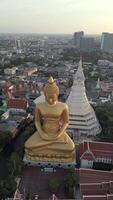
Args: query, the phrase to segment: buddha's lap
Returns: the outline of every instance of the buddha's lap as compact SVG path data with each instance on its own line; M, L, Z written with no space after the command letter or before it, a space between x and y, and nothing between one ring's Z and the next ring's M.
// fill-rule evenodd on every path
M67 134L68 133L64 133L62 137L55 140L50 141L44 140L42 139L38 133L39 132L35 132L27 141L25 144L25 147L28 149L37 149L42 148L42 147L46 149L48 147L49 149L66 150L73 150L74 148L74 144L70 138Z

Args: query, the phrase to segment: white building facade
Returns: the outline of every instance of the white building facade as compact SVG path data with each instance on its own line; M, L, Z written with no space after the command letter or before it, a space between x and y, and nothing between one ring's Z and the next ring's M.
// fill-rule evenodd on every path
M13 68L8 68L4 69L4 74L8 75L12 75L16 74L16 68L15 67Z

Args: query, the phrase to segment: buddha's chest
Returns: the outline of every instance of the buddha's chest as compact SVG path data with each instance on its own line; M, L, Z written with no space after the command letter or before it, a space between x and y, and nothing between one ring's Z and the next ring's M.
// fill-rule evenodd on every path
M58 118L61 116L63 111L61 107L59 106L54 106L46 107L48 106L44 106L40 108L40 112L43 117L49 116L52 117L52 116Z

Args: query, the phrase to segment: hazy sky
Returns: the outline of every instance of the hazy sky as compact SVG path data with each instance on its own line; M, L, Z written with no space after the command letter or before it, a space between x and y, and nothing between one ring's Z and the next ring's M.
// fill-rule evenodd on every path
M75 31L83 30L87 33L100 33L104 31L109 32L113 32L113 0L0 0L0 32L22 33L72 33Z

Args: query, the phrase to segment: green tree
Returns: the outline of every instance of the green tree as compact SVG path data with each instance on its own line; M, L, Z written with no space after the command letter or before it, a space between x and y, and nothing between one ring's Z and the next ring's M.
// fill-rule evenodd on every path
M14 179L14 176L10 176L8 177L4 180L0 180L0 199L5 199L9 197L12 197L16 189L16 183Z
M79 178L75 171L75 169L70 169L66 175L65 174L64 180L67 187L72 187L76 186L79 182Z
M0 149L4 148L4 146L10 142L12 138L12 133L9 131L2 131L0 134Z
M59 183L57 179L50 179L48 183L48 187L49 189L52 193L56 193L57 192L59 187Z
M76 187L79 182L79 178L75 171L75 169L70 169L66 175L65 174L64 180L66 189L68 193L68 197L71 198L73 198L74 194L74 187Z
M25 200L30 200L31 198L30 197L30 193L29 192L27 193L25 198L27 199Z
M101 140L99 141L113 142L113 103L105 103L104 106L99 106L95 108L96 113L97 117L99 120L100 124L102 128L102 132L97 136L97 139Z
M23 163L22 157L19 157L21 156L17 153L19 152L13 152L11 155L11 156L8 163L9 171L12 175L16 176L20 176L21 175L24 164Z

